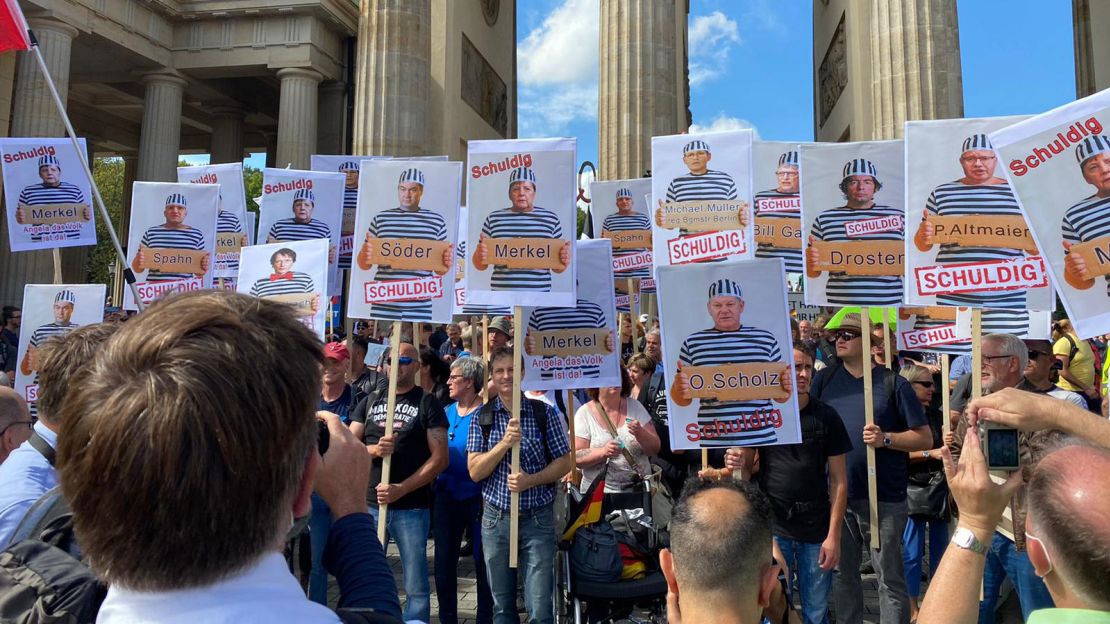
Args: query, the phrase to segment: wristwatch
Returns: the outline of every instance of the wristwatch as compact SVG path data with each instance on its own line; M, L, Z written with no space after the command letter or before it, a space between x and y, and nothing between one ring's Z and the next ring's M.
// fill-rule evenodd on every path
M928 459L932 456L930 450L925 450L923 451L922 452L922 458L924 459Z
M883 433L883 444L884 448L890 448L892 444L892 439L889 433Z
M986 547L974 534L971 530L963 527L958 527L954 533L951 542L954 546L983 555L986 551Z

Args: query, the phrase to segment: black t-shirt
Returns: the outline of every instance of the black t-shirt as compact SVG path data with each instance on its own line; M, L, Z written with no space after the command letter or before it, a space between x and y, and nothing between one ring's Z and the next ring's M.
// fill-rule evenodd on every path
M845 454L851 451L853 446L841 418L833 408L813 398L800 413L802 443L759 447L761 469L755 476L760 487L770 500L773 513L773 529L775 535L809 543L820 543L826 539L829 524L830 502L826 465L828 457Z
M394 450L392 456L390 483L399 483L417 471L431 456L427 435L428 430L438 428L446 430L448 423L442 406L431 396L417 386L406 393L397 395L394 416ZM363 443L376 444L385 433L386 393L377 393L359 402L352 415L352 421L364 423ZM432 500L430 484L406 495L389 506L396 509L430 508ZM382 458L372 460L371 475L366 501L371 505L378 504L375 489L381 480ZM372 417L366 418L368 410Z

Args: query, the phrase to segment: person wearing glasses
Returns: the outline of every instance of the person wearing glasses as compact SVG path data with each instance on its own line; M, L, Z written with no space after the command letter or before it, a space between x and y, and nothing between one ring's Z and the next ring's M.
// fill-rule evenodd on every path
M757 192L754 197L754 209L756 217L791 220L796 229L801 230L799 157L797 150L791 150L780 155L775 173L778 183L776 188ZM800 239L797 248L779 248L760 241L761 236L756 234L757 246L755 252L756 258L783 258L786 273L803 273Z
M1067 401L1085 409L1089 406L1087 401L1082 395L1060 387L1053 381L1054 371L1058 370L1058 364L1053 355L1053 344L1047 340L1024 340L1028 350L1029 361L1024 372L1025 382L1030 386L1029 390Z
M404 586L407 599L404 609L404 620L430 621L430 593L426 546L430 529L433 481L448 465L448 445L447 420L442 405L414 382L419 366L419 353L411 343L402 343L397 354L387 352L385 366L389 366L393 357L397 357L396 404L393 415L386 414L388 391L377 390L358 404L352 415L351 431L366 444L372 463L367 503L376 525L381 504L388 504L387 529L396 542L401 556ZM392 456L390 483L381 483L383 458ZM393 434L385 435L386 417L393 417Z
M20 446L30 437L33 422L27 404L19 394L10 388L0 386L0 465L8 458L9 454Z

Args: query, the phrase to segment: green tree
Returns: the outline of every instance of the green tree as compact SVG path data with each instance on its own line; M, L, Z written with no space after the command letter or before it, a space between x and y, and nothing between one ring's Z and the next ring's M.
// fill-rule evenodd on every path
M244 165L244 183L248 210L255 212L259 212L259 207L255 201L255 197L260 197L262 193L262 178L263 180L262 170Z
M576 239L580 238L584 230L587 217L587 211L578 208L577 213L577 232Z
M118 227L123 206L124 190L124 161L119 158L96 158L92 164L93 176L114 225ZM98 245L90 253L86 266L89 283L111 284L112 274L111 268L116 260L116 256L107 227L98 208L94 207ZM120 242L126 247L126 240Z

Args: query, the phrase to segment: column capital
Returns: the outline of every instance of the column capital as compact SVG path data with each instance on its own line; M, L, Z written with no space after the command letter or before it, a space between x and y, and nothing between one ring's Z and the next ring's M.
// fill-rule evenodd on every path
M187 86L188 82L187 78L179 72L170 68L161 69L141 74L140 80L144 85L155 84L169 84L183 87Z
M37 17L33 18L28 18L28 26L31 30L36 32L47 31L53 31L67 35L71 39L77 37L80 31L75 27L58 19L48 17Z
M247 113L246 109L240 106L232 104L221 104L219 105L211 105L207 107L215 118L235 118L242 119Z
M318 83L323 80L323 75L316 71L308 68L290 67L277 70L276 76L281 80L299 78L309 79Z

